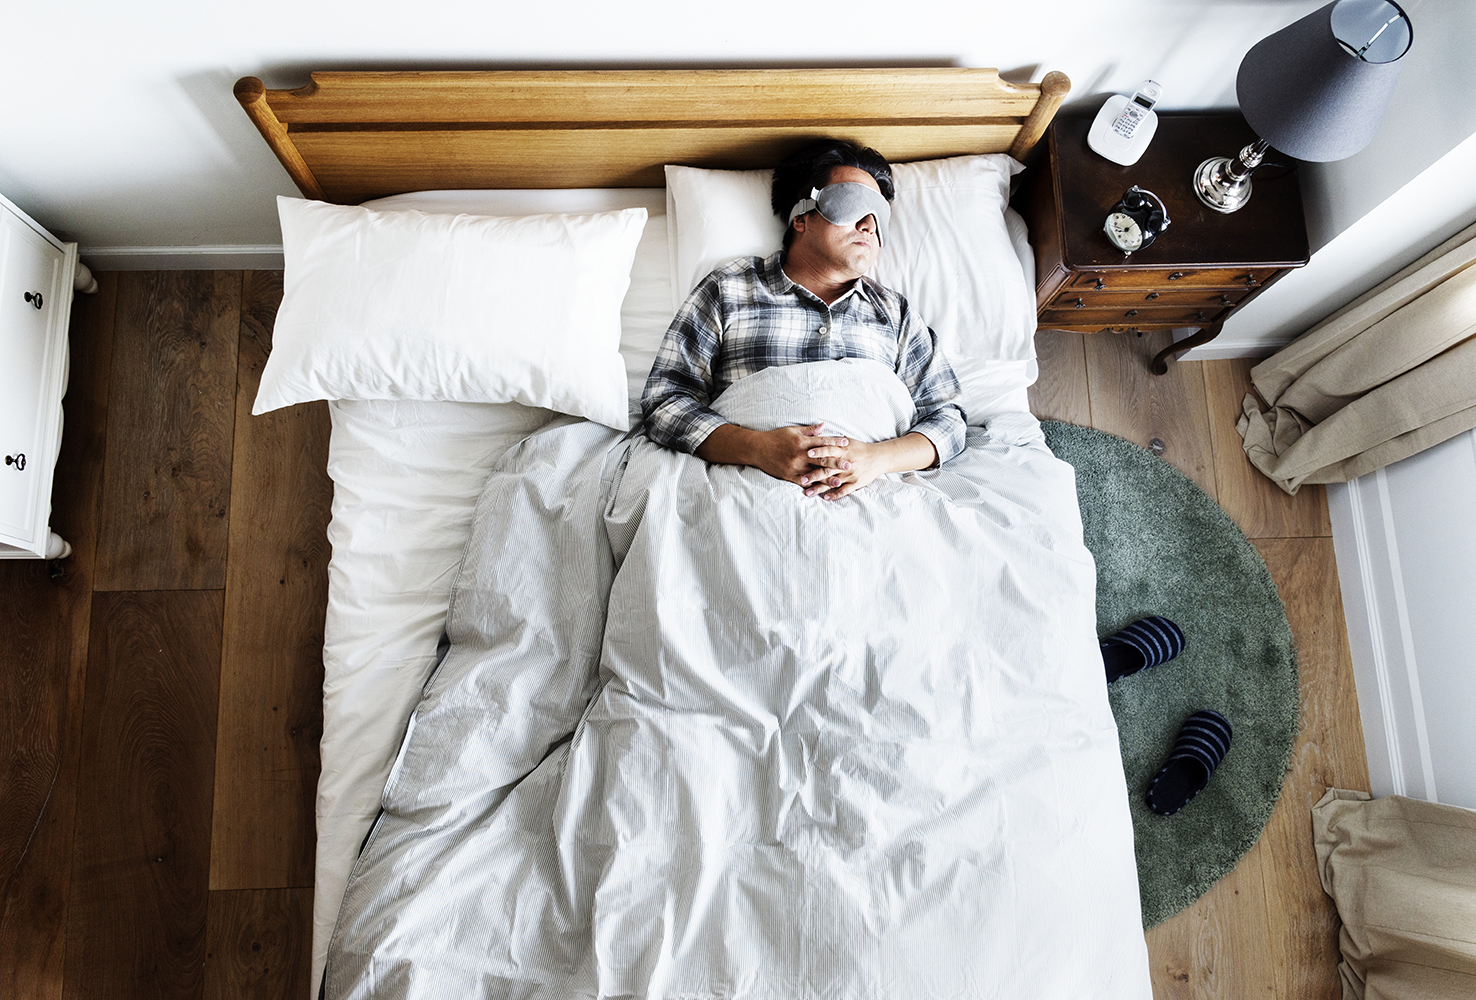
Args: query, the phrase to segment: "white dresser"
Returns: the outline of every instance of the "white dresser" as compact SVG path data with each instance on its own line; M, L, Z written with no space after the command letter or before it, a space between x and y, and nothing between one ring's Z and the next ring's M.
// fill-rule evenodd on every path
M0 451L5 465L0 466L0 558L60 558L70 554L70 546L49 529L52 481L62 433L62 400L68 377L68 326L74 281L80 277L83 289L93 291L97 286L77 256L77 245L58 241L8 200L0 196Z

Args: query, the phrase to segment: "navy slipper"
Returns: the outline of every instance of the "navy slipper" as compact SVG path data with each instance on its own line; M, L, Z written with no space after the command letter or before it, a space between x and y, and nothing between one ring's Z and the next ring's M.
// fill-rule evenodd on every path
M1172 659L1181 654L1185 647L1185 634L1175 623L1161 616L1149 616L1133 623L1102 640L1100 646L1109 685L1121 678Z
M1149 784L1146 793L1147 805L1155 812L1165 816L1175 814L1208 785L1211 776L1223 760L1230 746L1232 732L1229 721L1216 711L1206 709L1194 712L1183 724L1166 763Z

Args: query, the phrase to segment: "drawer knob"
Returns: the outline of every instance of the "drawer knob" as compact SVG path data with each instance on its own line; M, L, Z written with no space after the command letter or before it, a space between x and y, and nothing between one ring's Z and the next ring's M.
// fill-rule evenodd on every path
M1206 312L1203 310L1199 310L1196 314L1196 319L1201 321L1205 320L1206 316Z
M9 455L5 456L5 465L12 466L18 471L23 471L26 466L26 457L24 453L17 453L15 456Z
M1228 296L1221 294L1219 301L1221 305L1232 305L1232 300Z
M24 295L24 300L38 310L43 309L43 297L41 292L26 292Z
M1176 280L1180 279L1185 276L1185 272L1178 271L1172 273L1168 276L1168 280Z
M1084 308L1085 304L1082 298L1079 297L1074 300L1074 308L1079 309Z
M1160 293L1156 292L1150 292L1146 297L1147 300L1155 300L1160 297Z
M1138 315L1138 309L1131 309L1126 312L1125 316L1129 318Z
M1100 277L1096 279L1094 288L1097 290L1102 290L1106 284L1103 278Z
M1248 288L1253 288L1257 287L1259 283L1256 279L1254 275L1247 275L1245 279L1245 283Z

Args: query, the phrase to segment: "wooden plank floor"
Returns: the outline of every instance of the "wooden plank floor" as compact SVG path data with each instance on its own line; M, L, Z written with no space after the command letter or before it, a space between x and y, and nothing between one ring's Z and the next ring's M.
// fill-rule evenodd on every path
M1343 995L1338 974L1337 917L1316 876L1309 809L1329 786L1368 790L1369 782L1325 496L1320 485L1288 497L1248 464L1235 429L1254 361L1181 362L1157 379L1147 373L1147 360L1169 343L1167 334L1116 337L1043 331L1036 336L1042 376L1030 395L1037 416L1090 425L1117 434L1160 454L1214 496L1262 553L1285 604L1298 650L1302 697L1301 728L1280 800L1262 838L1233 871L1193 905L1147 933L1155 998L1287 998L1291 1000L1338 1000Z
M102 290L74 305L66 433L56 481L53 525L76 549L59 581L39 562L0 562L0 746L4 752L0 793L0 997L309 998L314 792L321 718L321 649L327 558L326 406L316 403L258 419L248 416L281 292L280 276L265 271L101 274ZM1146 361L1159 339L1045 333L1038 338L1043 376L1031 395L1037 414L1110 430L1154 449L1201 484L1239 522L1261 551L1286 601L1301 659L1304 721L1281 801L1261 843L1202 900L1148 934L1156 997L1337 998L1336 921L1313 868L1309 808L1327 784L1366 789L1368 782L1323 492L1314 487L1288 499L1245 464L1234 428L1249 362L1181 363L1161 380L1146 376Z

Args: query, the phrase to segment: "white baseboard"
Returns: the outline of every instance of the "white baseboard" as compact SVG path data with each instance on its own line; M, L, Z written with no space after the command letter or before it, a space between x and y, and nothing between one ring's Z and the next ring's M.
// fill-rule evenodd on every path
M1437 802L1433 762L1390 499L1386 472L1382 469L1344 484L1328 484L1327 495L1372 792L1376 795L1398 794Z
M1196 361L1246 358L1265 358L1284 347L1291 340L1278 340L1274 342L1268 342L1264 340L1239 340L1222 335L1207 344L1190 350L1180 356L1179 360ZM1193 328L1174 330L1174 338L1176 342L1185 339L1199 330Z
M1247 342L1243 343L1228 342L1224 343L1218 338L1209 344L1189 350L1180 356L1179 360L1196 361L1248 358L1263 359L1275 353L1286 345L1281 343L1271 344Z
M81 247L80 256L93 271L139 270L280 270L284 267L283 247L279 245L222 245L216 246L128 247Z

